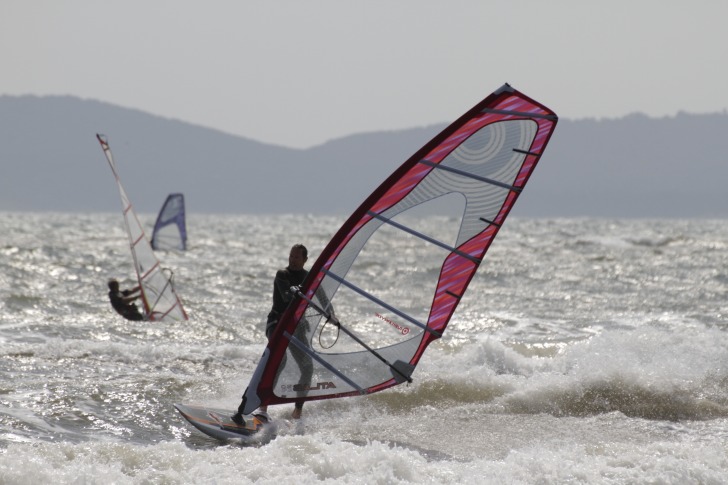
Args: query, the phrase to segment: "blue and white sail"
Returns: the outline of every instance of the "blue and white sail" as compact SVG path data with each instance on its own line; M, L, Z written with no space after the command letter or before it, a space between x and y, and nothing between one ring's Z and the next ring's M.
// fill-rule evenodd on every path
M153 250L168 249L187 250L187 237L184 195L180 193L169 194L158 215L153 231L151 242Z

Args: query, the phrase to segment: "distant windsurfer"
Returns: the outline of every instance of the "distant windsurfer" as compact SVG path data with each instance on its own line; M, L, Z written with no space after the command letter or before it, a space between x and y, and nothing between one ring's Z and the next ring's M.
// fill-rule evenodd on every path
M128 320L139 321L144 320L144 316L133 302L141 296L140 287L138 286L131 289L120 290L119 283L117 280L112 278L108 282L109 293L108 293L111 304L115 311Z
M275 330L280 318L284 313L290 302L294 300L295 295L291 291L292 286L300 288L309 272L303 268L307 260L308 250L303 244L295 244L291 249L289 255L289 263L286 268L278 270L275 277L273 287L273 306L267 317L266 328L266 337L270 340ZM309 389L313 372L313 364L311 358L306 352L291 344L288 349L299 367L301 375L297 387L301 389ZM301 342L307 345L308 341L307 335L309 324L303 317L294 331L294 335ZM302 414L303 400L296 402L291 417L299 420ZM232 419L239 424L243 423L242 411L243 403ZM279 366L279 371L285 367L286 359L285 354ZM267 406L261 406L258 411L267 412ZM326 300L324 306L330 306ZM316 295L324 295L322 291Z

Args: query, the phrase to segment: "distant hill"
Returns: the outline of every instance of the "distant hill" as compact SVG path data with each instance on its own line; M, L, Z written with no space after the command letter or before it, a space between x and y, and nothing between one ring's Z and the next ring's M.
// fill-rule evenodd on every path
M352 135L305 150L285 148L109 104L65 96L0 96L0 211L112 212L120 209L114 181L94 135L98 132L107 135L127 192L139 213L155 213L169 192L184 192L191 213L303 213L344 215L355 209L377 185L447 124L396 131ZM728 177L728 113L700 115L682 114L656 119L637 114L614 120L560 120L546 153L514 210L514 214L533 217L728 217L728 192L723 187Z

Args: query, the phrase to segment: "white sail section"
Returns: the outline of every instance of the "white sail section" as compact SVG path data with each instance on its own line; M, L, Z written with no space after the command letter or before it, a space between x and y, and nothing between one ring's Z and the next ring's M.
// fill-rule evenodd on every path
M123 187L108 143L104 136L96 134L115 178L120 194L125 225L128 236L133 262L141 290L145 320L151 321L170 320L187 320L187 315L174 289L171 271L162 267L145 235L143 228Z

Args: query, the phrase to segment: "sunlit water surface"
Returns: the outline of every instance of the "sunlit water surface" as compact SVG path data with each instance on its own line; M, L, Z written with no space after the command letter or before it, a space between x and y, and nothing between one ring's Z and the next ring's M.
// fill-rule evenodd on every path
M164 265L170 267L191 320L183 323L130 323L113 314L106 296L106 280L111 276L133 285L129 252L119 214L54 214L0 213L0 483L423 483L727 483L728 471L728 222L701 220L535 220L511 218L500 232L442 339L431 345L414 374L414 383L365 397L308 403L302 421L286 424L292 406L271 407L271 414L282 423L275 439L248 443L219 443L192 429L172 407L178 401L235 409L264 346L264 319L270 307L274 270L286 265L289 245L299 241L309 246L311 264L344 219L332 217L294 216L193 216L189 218L190 250L158 253ZM394 273L380 287L401 291ZM442 221L429 222L435 231Z

